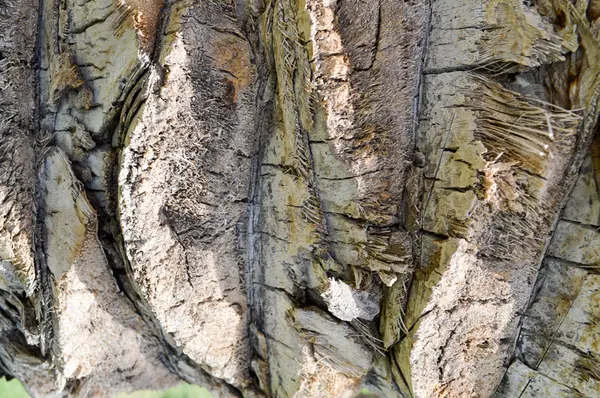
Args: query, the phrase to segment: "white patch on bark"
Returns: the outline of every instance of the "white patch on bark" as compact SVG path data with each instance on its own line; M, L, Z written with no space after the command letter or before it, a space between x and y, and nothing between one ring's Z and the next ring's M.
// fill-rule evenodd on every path
M344 321L351 321L358 318L366 320L373 320L379 312L379 301L373 295L368 292L355 289L342 281L330 278L330 284L327 290L322 295L327 304L329 312L336 317Z

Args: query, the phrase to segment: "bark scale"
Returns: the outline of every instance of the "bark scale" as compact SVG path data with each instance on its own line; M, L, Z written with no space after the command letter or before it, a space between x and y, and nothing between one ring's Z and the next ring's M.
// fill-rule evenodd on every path
M361 393L387 397L594 396L600 393L597 296L600 255L600 168L597 129L600 88L600 26L597 1L438 0L426 1L379 0L113 1L111 0L0 3L0 193L0 331L0 370L23 381L34 396L102 396L145 388L165 388L184 380L205 386L218 396L356 396Z

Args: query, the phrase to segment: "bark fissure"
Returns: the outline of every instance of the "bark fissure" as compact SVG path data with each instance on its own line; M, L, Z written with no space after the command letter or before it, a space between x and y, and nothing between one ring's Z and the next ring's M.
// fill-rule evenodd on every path
M99 396L138 389L168 387L182 380L207 386L217 397L357 396L367 390L377 396L595 396L600 392L598 322L600 239L599 145L592 139L598 120L600 39L595 1L441 0L245 0L185 1L142 0L18 0L0 4L0 257L0 372L23 379L34 395Z

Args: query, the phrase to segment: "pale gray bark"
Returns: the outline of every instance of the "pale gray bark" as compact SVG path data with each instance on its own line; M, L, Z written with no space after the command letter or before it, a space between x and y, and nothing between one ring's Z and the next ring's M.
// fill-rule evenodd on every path
M600 147L596 138L600 84L600 22L597 1L439 0L242 0L8 1L0 2L0 371L23 381L33 396L109 396L127 390L168 388L183 380L205 386L217 396L357 396L362 390L381 397L452 397L597 396L600 392L600 353L597 267L600 263Z

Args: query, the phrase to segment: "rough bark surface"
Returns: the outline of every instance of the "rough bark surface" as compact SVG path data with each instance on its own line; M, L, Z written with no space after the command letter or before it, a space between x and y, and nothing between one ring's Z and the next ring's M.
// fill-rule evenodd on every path
M23 381L32 396L110 396L139 389L164 389L184 380L206 386L215 396L320 397L457 397L596 396L600 394L599 290L600 242L600 142L597 135L600 91L600 2L593 0L236 0L118 0L0 1L0 373Z

